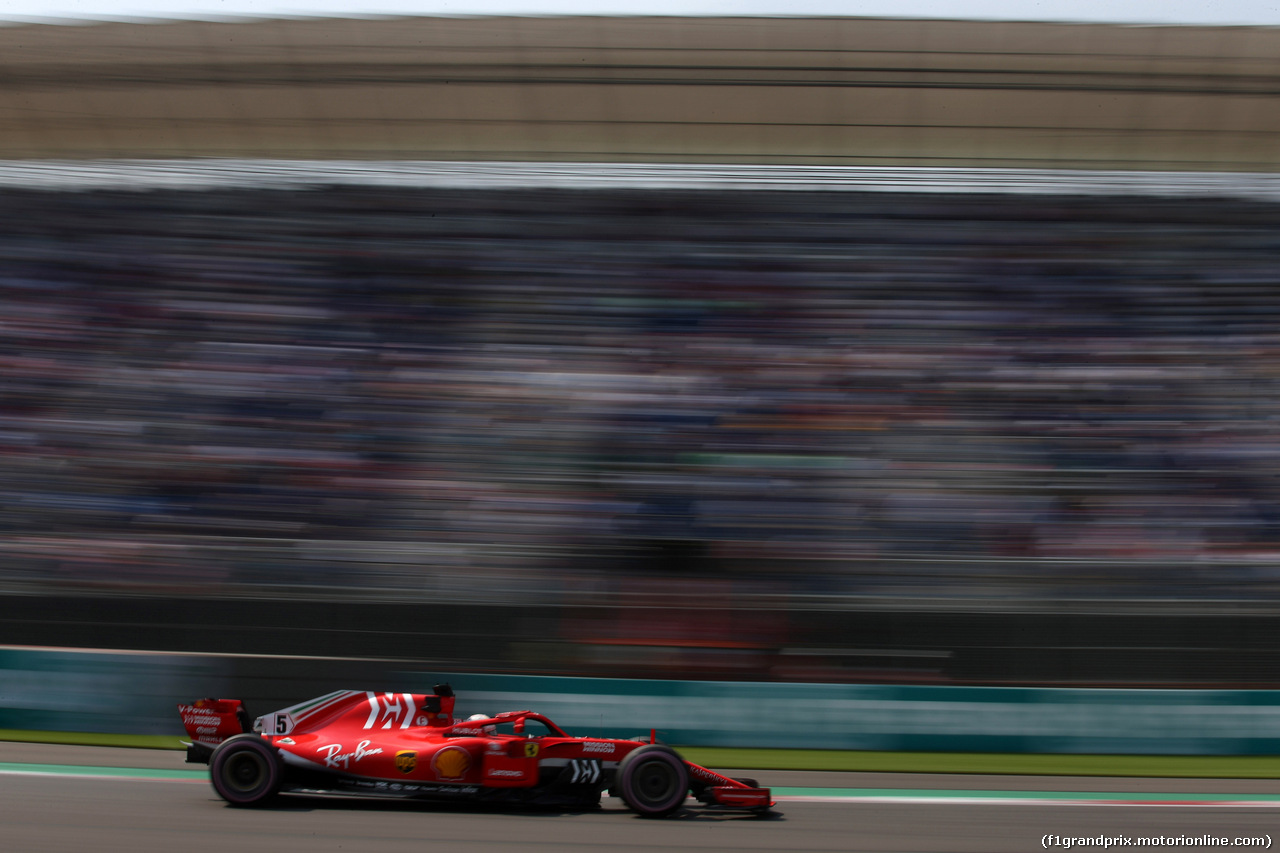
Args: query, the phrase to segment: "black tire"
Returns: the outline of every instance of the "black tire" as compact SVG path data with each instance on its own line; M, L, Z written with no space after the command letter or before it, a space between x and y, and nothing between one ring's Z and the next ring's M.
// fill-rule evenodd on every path
M757 780L749 777L740 778L734 777L733 780L741 783L753 788L760 788L759 784Z
M642 817L651 818L665 817L681 809L689 792L690 784L687 766L676 752L665 745L651 744L636 749L626 755L620 762L613 786L627 806Z
M281 764L274 749L258 734L248 733L230 737L214 750L209 763L212 783L216 792L229 803L236 806L257 806L269 802L277 793L280 787L282 771Z

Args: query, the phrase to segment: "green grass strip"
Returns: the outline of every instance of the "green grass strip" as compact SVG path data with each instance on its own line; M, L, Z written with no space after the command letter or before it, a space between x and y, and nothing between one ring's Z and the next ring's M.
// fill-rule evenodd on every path
M1243 801L1273 803L1280 803L1280 794L1238 793L1196 793L1043 791L978 790L968 789L862 789L773 787L770 792L777 797L849 798L868 799L893 799L900 798L950 800L991 800L1052 801L1122 803L1229 803Z
M152 779L189 781L208 779L208 771L203 768L197 770L179 769L156 769L58 765L0 762L0 774L11 773L104 778L111 779Z
M680 747L680 754L691 762L712 768L979 774L1021 775L1068 775L1185 778L1280 778L1280 756L1161 756L871 752L849 751L745 749L709 747Z
M0 741L58 744L155 749L184 749L182 742L183 738L178 736L110 734L24 730L12 730L0 729Z

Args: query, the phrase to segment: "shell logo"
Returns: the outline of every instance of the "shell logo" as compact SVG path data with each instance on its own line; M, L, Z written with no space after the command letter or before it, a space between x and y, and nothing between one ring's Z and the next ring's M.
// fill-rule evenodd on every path
M463 778L470 765L471 761L469 753L461 747L455 746L447 746L436 752L432 760L432 766L438 778L445 781L457 781Z

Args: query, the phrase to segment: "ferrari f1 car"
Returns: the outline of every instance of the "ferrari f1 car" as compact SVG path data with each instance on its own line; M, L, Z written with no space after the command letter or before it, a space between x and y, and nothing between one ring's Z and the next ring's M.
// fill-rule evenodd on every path
M439 684L433 694L338 691L258 718L252 725L241 701L209 699L177 706L188 734L187 762L209 764L213 789L235 807L263 805L279 793L363 795L580 808L597 806L606 790L642 817L658 818L681 810L690 794L706 808L766 813L773 805L770 790L749 779L733 779L689 762L653 736L633 740L571 736L545 716L526 709L466 720L454 719L455 694L449 684Z

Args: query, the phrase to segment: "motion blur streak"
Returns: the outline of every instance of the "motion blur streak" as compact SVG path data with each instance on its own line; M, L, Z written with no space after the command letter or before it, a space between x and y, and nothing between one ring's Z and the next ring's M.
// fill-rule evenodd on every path
M214 588L236 584L337 586L438 596L456 585L497 600L612 588L657 570L688 578L731 570L743 584L829 594L1025 595L1268 594L1267 556L1276 547L1277 494L1264 470L1276 453L1273 293L1276 208L1243 202L744 193L399 191L352 188L311 193L8 194L3 238L4 427L7 582Z
M1170 652L1158 677L1142 657L1123 677L1275 683L1274 623L1108 623L1108 636L1066 619L977 623L991 613L1134 610L1174 601L1180 613L1277 611L1280 522L1277 288L1280 30L837 19L430 18L0 27L0 554L0 643L379 657L431 654L469 669L786 678L1047 679L1048 645L1057 648L1054 680L1115 678L1113 647ZM81 593L119 595L114 607L81 607ZM930 622L923 611L945 609L964 618Z
M0 103L0 159L270 157L309 159L922 166L1169 171L1274 172L1279 155L1280 112L1273 108L1280 71L1280 29L1264 27L1158 27L873 19L592 17L456 18L210 22L0 27L4 75Z
M1111 195L1280 201L1280 174L1250 172L1162 172L1047 169L842 166L822 166L588 163L426 161L256 160L221 158L214 160L0 160L0 187L73 191L103 190L318 189L342 186L460 190L495 189L542 189L730 191L746 190L1049 195Z

